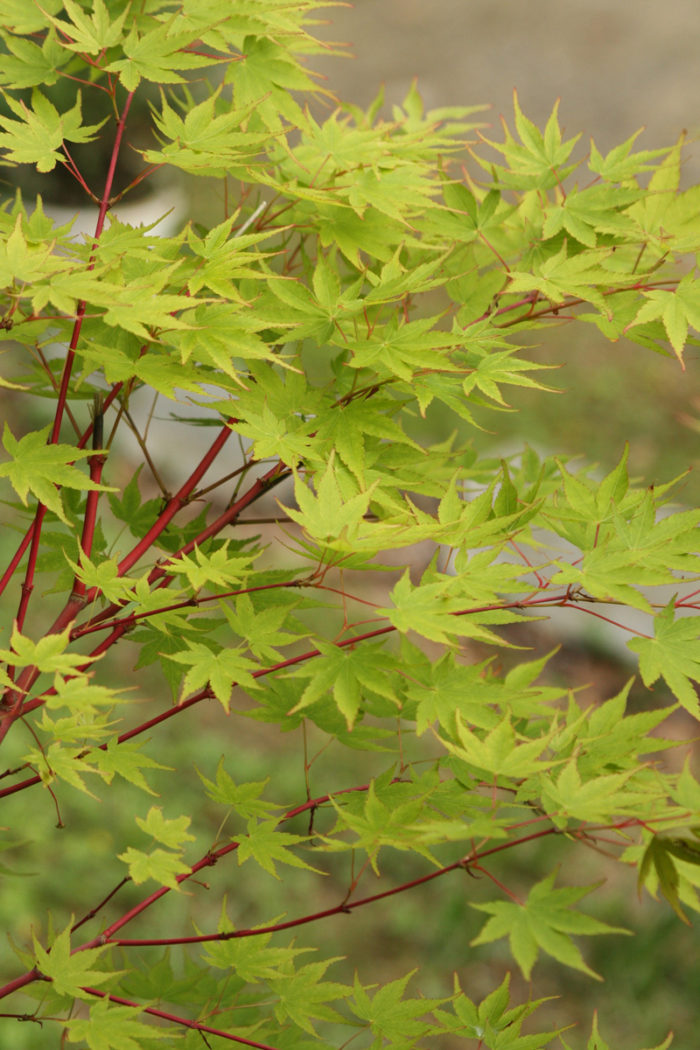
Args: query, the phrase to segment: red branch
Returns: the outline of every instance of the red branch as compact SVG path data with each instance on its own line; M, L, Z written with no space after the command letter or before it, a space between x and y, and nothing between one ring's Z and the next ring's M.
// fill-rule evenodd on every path
M355 909L417 887L458 869L469 871L473 868L478 868L493 879L492 875L478 863L490 855L540 838L562 834L591 837L592 832L611 830L622 830L629 827L641 826L641 821L634 818L628 818L615 824L591 827L582 826L574 830L550 827L480 852L474 851L454 862L439 869L381 892L353 901L344 901L339 905L295 919L260 927L189 937L157 939L144 939L110 938L108 943L124 947L167 946L210 942L244 938L273 933L314 922L333 915L350 913ZM507 895L511 894L498 880L494 880ZM352 791L367 790L368 784L360 788L353 788ZM314 800L315 807L328 799ZM289 819L286 814L283 820Z
M71 954L109 944L124 946L158 946L197 943L260 935L279 931L315 921L335 914L349 913L354 909L406 891L459 869L469 871L472 866L495 854L540 838L567 833L572 834L571 829L563 831L555 827L549 827L482 851L473 850L464 857L435 871L384 891L352 902L346 901L332 908L293 920L265 927L187 938L136 940L114 938L113 934L171 891L169 887L162 887L142 900L109 926L98 936L73 949ZM222 857L236 850L239 843L234 841L219 849L209 852L186 873L175 878L179 886L204 868L213 866ZM335 796L325 795L310 800L288 811L280 818L279 825L306 811L315 809L341 794L368 790L369 783L337 792ZM635 818L628 818L612 824L588 826L582 825L573 832L579 838L589 838L596 832L646 826L645 822ZM37 980L46 980L36 967L0 988L1 999ZM154 1016L183 1023L182 1019L159 1013ZM114 997L113 1001L136 1007L140 1004ZM153 1012L149 1007L144 1012Z
M159 1010L152 1006L144 1006L129 999L125 999L120 995L111 995L96 988L83 988L89 995L93 995L100 999L106 999L121 1006L131 1006L152 1017L158 1017L162 1021L169 1021L174 1025L178 1025L196 1032L205 1032L209 1035L217 1035L231 1043L242 1043L243 1046L254 1047L258 1050L276 1050L267 1043L255 1043L254 1039L248 1039L242 1035L236 1035L221 1028L213 1028L198 1021L189 1021L187 1017L183 1017L176 1013L168 1013L164 1010Z
M32 541L35 529L34 521L25 534L18 548L0 579L0 595L4 592L23 556ZM104 398L103 403L103 412L118 395L124 384L121 380L115 384ZM93 433L93 423L91 422L82 435L76 446L79 449L83 449Z
M214 693L208 686L184 701L116 737L117 744L125 742L162 723L204 700L214 699ZM510 602L488 604L456 611L452 614L456 617L512 608L526 608L540 606L566 606L571 599L568 591L561 594ZM317 657L323 654L315 648L253 672L252 677L257 679ZM362 642L394 632L397 628L392 623L334 642L338 648L351 647ZM122 622L114 628L111 635L91 652L90 659L94 660L113 645L129 629L128 617L126 622ZM17 793L42 781L40 775L35 775L0 791L0 798ZM21 715L27 714L44 704L46 697L54 694L55 689L51 688L40 695L22 703ZM100 744L96 750L106 750L107 744ZM93 748L87 748L80 757L88 755ZM88 669L91 664L87 663L77 671Z
M235 1042L260 1050L276 1050L272 1046L254 1041L227 1031L211 1027L201 1023L152 1007L145 1007L133 1001L89 987L84 987L82 991L99 998L106 999L116 1004L137 1008L142 1012L149 1015L195 1031L218 1036L226 1040Z
M170 501L149 532L120 563L119 572L122 576L143 554L166 527L178 511L185 505L190 494L216 457L231 434L230 428L224 425L208 451L178 492ZM0 743L16 719L26 712L23 699L40 673L36 667L26 667L17 681L16 686L5 698L5 704L9 707L0 724ZM73 593L47 633L59 633L71 624L81 610L98 596L97 587L87 592ZM32 546L35 550L38 531L35 527ZM150 541L145 544L146 537Z
M86 301L82 300L77 304L76 314L71 338L63 368L53 424L48 444L58 443L77 346L79 341L86 309ZM92 250L87 267L88 272L94 268L96 257L96 247L103 230L107 212L109 207L112 187L127 116L133 96L133 91L127 95L123 109L117 124L113 147L95 229ZM31 548L16 619L17 629L22 631L33 588L41 533L46 510L45 505L38 503L31 540Z
M87 492L81 541L81 550L88 559L91 555L97 517L97 509L100 492L96 488ZM99 402L99 411L95 412L93 423L93 448L97 450L102 449L103 437L103 415L101 402ZM101 484L102 472L105 460L105 456L99 453L89 457L90 480L97 485ZM85 583L76 576L73 585L72 597L83 600L86 589Z

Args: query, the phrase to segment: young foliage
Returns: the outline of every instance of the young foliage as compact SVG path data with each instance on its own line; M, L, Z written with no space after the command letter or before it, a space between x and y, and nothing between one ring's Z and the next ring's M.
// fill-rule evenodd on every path
M0 991L9 1041L20 1050L28 1021L72 1045L130 1050L180 1038L188 1046L420 1048L440 1045L530 1050L555 1044L559 1032L530 1018L545 1002L511 990L507 963L483 947L506 938L511 959L536 988L540 954L595 978L578 937L628 932L576 907L598 885L556 885L552 865L590 850L602 869L618 860L625 883L663 898L682 921L699 910L700 788L690 769L665 761L659 726L672 714L698 719L699 511L672 505L673 486L629 477L627 446L607 476L585 462L525 449L496 458L476 453L471 428L496 426L514 386L550 395L541 363L529 359L524 333L580 319L613 344L623 336L679 365L700 331L698 188L679 190L682 146L634 151L635 136L605 155L563 139L556 106L542 131L514 104L514 127L487 139L479 106L425 111L416 84L388 116L381 94L367 111L339 103L314 74L316 0L148 0L144 3L4 0L0 161L21 186L28 165L44 177L41 197L11 196L0 209L0 325L7 337L0 384L5 416L0 482L5 510L0 734L9 862L3 873L22 903L10 926L17 959ZM575 681L552 677L547 615L562 608L615 623L636 658L647 707L635 711L628 686L592 707ZM494 985L477 1005L449 975L429 972L437 934L416 973L384 968L373 956L395 907L422 892L435 903L451 884L487 921L473 937L457 924L448 931L464 984ZM169 235L119 222L110 209L153 181L185 172L192 199L206 200L204 221L177 222ZM59 166L97 208L88 237L50 218L51 170ZM22 834L36 836L53 885L48 900L32 899ZM94 180L77 148L102 142L110 159ZM118 189L115 176L126 155L140 158L141 174ZM348 931L358 910L374 925L358 949ZM152 436L158 418L170 418L179 437ZM595 1018L587 1050L606 1050ZM47 815L63 829L57 838L38 823ZM416 952L433 932L422 918Z

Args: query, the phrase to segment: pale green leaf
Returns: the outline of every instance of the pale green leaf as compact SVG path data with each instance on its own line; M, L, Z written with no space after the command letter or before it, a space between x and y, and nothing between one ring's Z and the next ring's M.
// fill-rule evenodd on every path
M84 999L91 999L90 995L83 990L84 985L99 985L112 977L112 970L103 971L92 969L92 966L105 951L105 947L98 947L71 953L70 935L71 931L70 924L56 937L48 950L44 949L35 936L33 938L34 950L37 968L43 975L51 980L54 988L58 994Z
M8 477L15 491L26 506L29 491L42 503L64 521L68 522L57 485L80 490L117 491L111 487L94 482L84 473L72 465L73 461L92 455L90 451L77 449L69 445L47 444L46 439L51 428L30 432L18 440L14 437L6 422L3 437L4 447L11 460L0 464L0 477Z

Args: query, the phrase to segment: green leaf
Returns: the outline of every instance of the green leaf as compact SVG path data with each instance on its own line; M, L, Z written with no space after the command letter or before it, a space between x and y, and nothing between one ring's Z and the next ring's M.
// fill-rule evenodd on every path
M69 1043L85 1042L91 1050L139 1050L154 1040L172 1037L172 1029L146 1024L138 1019L142 1008L113 1004L105 998L91 1003L88 1017L74 1018L64 1022Z
M206 958L209 965L227 971L232 970L239 979L252 983L270 979L292 969L294 960L298 956L309 952L309 948L279 947L269 947L273 935L260 933L254 937L231 938L209 943L206 947ZM234 928L226 913L224 900L221 917L218 926L218 933L232 933Z
M326 542L335 541L333 545L345 550L352 545L352 540L364 515L367 511L372 491L360 492L344 501L338 482L338 474L332 454L325 471L320 479L315 480L316 495L296 474L294 491L299 510L283 506L286 513L312 537Z
M273 819L258 820L251 818L248 822L246 835L238 840L237 856L239 865L252 858L266 871L279 879L276 867L277 863L321 873L303 860L290 847L309 840L306 836L295 835L277 830L277 821Z
M187 48L192 42L190 32L170 32L167 23L144 33L139 33L134 27L123 41L124 58L111 61L105 68L109 71L119 73L120 80L127 91L134 91L142 78L157 83L182 83L186 80L179 72L208 65L212 62L205 56L194 54Z
M154 121L165 142L161 150L147 150L143 156L150 163L168 163L195 174L225 177L229 168L240 165L256 154L267 139L261 133L244 130L254 106L236 108L219 101L220 93L213 93L200 103L189 105L183 119L164 97L160 113L154 112ZM122 82L126 85L137 83L140 75L137 64L134 68L129 60L119 62ZM142 68L148 68L150 58L146 52L142 57ZM174 80L181 80L178 73L173 73ZM170 41L164 47L169 51Z
M247 104L254 103L260 110L260 117L271 130L276 131L280 125L280 115L295 123L305 121L291 92L316 88L308 72L294 56L288 46L280 46L280 39L274 29L268 34L261 34L258 26L257 31L243 40L243 61L234 68L229 67L227 78L234 81L242 103ZM301 37L307 35L295 28Z
M8 477L15 491L26 507L28 491L32 493L36 498L63 521L68 523L57 485L80 490L116 491L108 486L94 482L82 472L72 465L74 460L91 456L91 451L77 449L71 446L45 443L50 427L29 433L19 440L15 439L6 422L3 437L4 447L11 461L0 464L0 477Z
M548 745L547 735L533 740L519 741L508 715L483 737L468 728L458 712L456 718L457 734L459 745L448 741L444 741L446 747L456 756L469 765L491 774L494 778L509 777L526 777L550 766L550 762L540 757Z
M0 286L30 286L38 283L67 268L69 264L64 260L57 258L50 243L33 244L27 239L28 229L23 215L18 214L12 231L0 244Z
M157 794L148 784L141 770L148 769L157 769L168 770L172 768L163 765L141 751L141 746L138 742L124 741L120 743L113 737L107 743L106 748L95 751L92 757L96 768L106 783L110 784L115 774L149 794Z
M553 392L552 388L523 374L549 367L516 358L517 348L512 347L502 351L493 351L489 353L474 352L475 367L472 373L465 378L462 385L463 392L468 398L474 390L479 390L500 405L507 405L500 390L500 385L510 385L533 389L547 390Z
M696 844L690 840L674 839L661 834L653 834L639 863L638 878L638 890L647 883L652 868L659 889L680 919L687 925L690 923L682 909L679 897L680 876L673 858L675 857L695 865L700 864L700 848L696 849Z
M146 819L135 817L138 826L148 835L172 849L179 849L185 842L195 841L195 837L189 834L187 830L191 822L190 818L183 816L173 819L164 819L161 808L153 806L149 809Z
M128 847L126 851L117 856L121 860L128 866L130 879L138 886L150 878L174 891L180 888L176 876L188 873L191 869L177 854L160 849L156 849L147 854L132 847Z
M679 774L673 795L674 800L680 805L692 812L700 812L700 784L690 771L690 759L686 759L682 772Z
M36 747L23 756L23 760L31 764L33 768L37 769L42 782L47 785L57 780L63 781L92 798L97 798L87 787L83 778L86 773L94 774L100 772L95 761L86 757L84 746L67 746L56 740L47 747Z
M297 641L302 636L298 633L292 633L282 629L290 618L290 607L283 604L277 606L273 604L256 612L249 594L243 594L236 598L235 612L229 605L223 605L223 612L232 630L247 642L253 655L258 659L273 662L281 658L277 646L285 646Z
M449 353L453 347L463 344L465 335L460 331L449 332L435 329L437 317L428 317L404 323L395 318L385 325L375 325L370 336L348 341L347 346L351 354L349 365L356 369L373 368L381 378L394 377L404 380L411 380L416 373L432 368L439 370L449 367Z
M92 965L105 951L105 946L72 952L70 943L71 925L56 936L48 950L44 949L34 935L33 940L36 965L41 973L52 981L54 989L58 994L83 999L92 999L90 995L83 990L83 986L98 985L110 979L114 973L110 969L105 972L92 969Z
M17 164L30 163L36 164L38 171L44 173L53 170L57 163L66 161L60 148L64 140L75 142L88 142L93 140L101 125L82 125L81 96L79 92L74 106L67 112L60 114L54 106L36 87L32 93L30 107L23 101L16 101L8 95L5 96L9 107L19 119L15 120L0 113L0 126L5 129L0 134L0 148L6 152L7 159Z
M627 643L631 650L639 654L640 673L647 687L652 685L662 676L672 692L689 713L695 717L699 718L698 695L692 682L700 682L700 642L695 618L675 618L675 598L654 618L654 638L635 638Z
M330 799L338 815L338 828L348 828L353 836L352 847L361 849L366 852L375 874L379 875L378 858L381 848L390 847L403 851L415 850L433 863L437 863L430 851L420 840L419 819L424 812L424 798L411 796L407 801L401 801L396 785L390 784L386 787L374 782L370 784L360 812L353 812L349 806L341 806L339 799ZM336 840L327 839L327 845L338 848Z
M548 189L559 184L574 169L575 165L563 166L568 159L580 135L567 141L562 141L557 114L558 102L549 118L544 134L525 116L520 107L517 93L514 89L514 110L516 130L520 138L520 144L516 142L504 122L506 138L503 145L484 140L492 147L502 153L509 166L508 168L497 167L477 157L478 162L487 170L497 172L500 181L507 186L518 187L520 191L530 188Z
M444 1031L454 1036L481 1041L484 1047L494 1050L542 1050L559 1033L549 1032L521 1035L522 1024L545 1000L534 1000L508 1009L509 1001L510 973L506 975L501 985L484 998L478 1007L462 991L455 976L455 996L451 1004L454 1015L440 1009L434 1011L436 1018Z
M574 255L565 241L557 253L549 256L534 265L531 271L513 270L510 275L510 281L507 288L509 294L536 292L556 306L564 303L567 298L578 299L591 303L606 317L610 311L601 290L610 284L610 272L604 266L610 253L608 249L594 249Z
M63 10L68 16L69 21L62 19L50 19L61 34L64 48L87 54L97 54L106 49L113 47L121 41L124 23L128 12L124 10L121 15L112 22L109 17L109 12L102 0L94 0L92 16L88 16L81 6L73 0L63 0Z
M504 680L490 671L491 659L466 666L457 660L453 653L447 653L441 659L432 661L425 673L414 670L405 694L416 703L416 731L420 736L436 721L449 739L455 740L458 717L474 727L491 730L499 723L499 710L509 708L516 717L530 717L541 710L541 704L555 699L562 694L562 690L545 686L530 686L528 678L537 676L547 661L546 657L532 665L522 664L513 669Z
M353 990L353 998L348 1004L354 1015L367 1024L375 1038L373 1047L379 1048L388 1040L394 1046L410 1046L430 1033L432 1026L426 1017L433 1009L446 1000L421 998L415 999L404 998L406 987L416 970L403 977L385 984L371 997L356 975Z
M597 1013L594 1016L591 1035L588 1041L586 1050L611 1050L608 1043L603 1040L599 1031ZM673 1037L672 1033L669 1033L668 1037L660 1044L653 1048L653 1050L666 1050L671 1044ZM568 1043L563 1045L568 1048Z
M88 675L74 674L63 676L57 672L54 678L53 690L45 698L45 708L50 711L66 707L73 714L79 715L81 723L85 724L90 718L97 715L102 708L111 709L118 704L126 702L125 691L115 689L92 682Z
M611 149L604 158L600 153L591 139L591 151L588 163L589 169L610 182L624 182L636 175L653 169L655 165L648 163L669 152L665 148L632 152L632 146L644 129L642 127L623 143Z
M345 719L348 729L352 730L365 694L378 694L398 705L391 683L393 665L380 647L361 646L357 648L337 646L323 642L317 642L321 655L314 661L313 666L298 672L304 677L311 677L298 702L289 713L293 714L314 703L330 691L339 710Z
M242 581L249 574L249 567L256 555L244 553L228 554L228 544L224 543L210 554L204 554L199 547L195 546L193 557L182 554L169 562L168 571L184 575L193 591L198 591L207 584L224 588Z
M409 573L407 569L391 592L393 606L382 611L401 634L413 631L436 642L449 643L449 635L458 635L494 641L496 637L478 622L476 617L454 615L464 609L465 597L454 595L455 581L452 576L414 586L411 582Z
M584 783L579 772L576 760L572 759L559 774L555 781L543 789L543 802L548 812L592 823L598 822L602 823L610 821L615 814L625 811L637 812L639 801L632 791L626 790L625 786L632 775L632 771L617 774L599 775Z
M602 516L606 516L611 506L615 507L619 505L627 492L629 484L629 479L627 469L627 464L629 452L629 444L625 443L624 453L618 465L600 482L596 499L599 512Z
M564 964L581 971L597 979L601 979L584 961L570 934L587 935L610 933L628 933L624 929L612 926L573 910L571 906L592 890L594 886L554 889L555 871L533 887L524 903L508 900L470 905L491 916L477 937L470 942L474 946L487 943L508 936L511 950L526 979L529 979L540 949Z
M238 686L248 689L254 689L258 687L251 673L258 666L255 662L244 656L240 648L231 649L223 648L216 652L204 643L187 641L187 650L168 654L168 659L190 667L185 677L182 686L183 697L204 686L209 686L226 711L228 711L233 687Z
M292 974L277 974L268 978L268 983L277 998L275 1005L275 1015L279 1023L283 1023L288 1019L304 1031L316 1035L312 1021L319 1020L338 1023L343 1018L335 1009L328 1005L329 1002L336 1002L350 995L350 989L344 984L320 980L326 970L336 959L332 958L307 964Z
M9 54L4 54L0 74L0 85L20 89L38 86L49 86L56 83L59 70L66 64L70 57L58 41L55 31L51 29L46 34L41 46L33 41L21 36L6 34L4 42Z
M78 579L89 589L95 588L106 600L114 602L126 602L132 600L136 595L136 588L133 580L120 574L118 559L114 558L95 563L81 550L80 555L80 562L76 563L66 556L66 560Z
M21 634L15 625L11 634L11 650L0 650L0 659L19 667L36 667L41 673L68 673L86 662L86 656L79 654L65 652L70 640L70 627L59 633L47 634L36 642Z
M245 819L256 817L269 818L280 807L270 802L265 801L259 797L267 786L270 778L260 782L250 782L238 785L224 769L224 760L223 756L218 763L215 783L205 777L199 772L200 779L205 787L208 797L213 801L230 807L240 816Z
M662 319L669 341L682 364L683 353L688 337L689 328L693 328L696 332L700 331L700 293L697 280L693 274L685 274L673 291L655 289L645 292L646 301L640 308L634 319L627 328L646 323L657 318Z

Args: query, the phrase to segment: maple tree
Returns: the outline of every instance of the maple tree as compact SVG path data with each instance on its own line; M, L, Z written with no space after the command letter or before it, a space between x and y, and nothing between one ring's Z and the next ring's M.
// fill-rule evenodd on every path
M8 881L28 879L21 860L38 810L65 826L43 862L70 876L54 906L15 917L12 965L0 992L14 1047L37 1032L99 1050L129 1050L177 1038L183 1046L330 1047L470 1046L506 1050L572 1045L572 1034L536 1028L537 998L512 1003L508 966L478 1002L455 983L438 996L403 972L377 987L354 958L355 982L337 978L343 947L309 958L325 922L370 911L378 928L395 903L466 873L489 889L469 902L485 919L461 957L477 967L484 945L506 939L513 965L529 980L542 956L593 977L578 938L626 931L578 907L594 885L567 885L555 866L514 888L497 863L543 841L613 853L632 888L664 898L682 921L700 906L700 788L689 765L664 764L663 722L680 709L696 720L700 677L698 510L673 506L674 480L655 485L629 477L626 448L610 472L526 448L502 458L477 454L468 433L507 408L511 386L550 393L522 335L567 320L596 326L603 340L629 339L678 367L700 324L698 189L679 189L682 144L638 151L634 136L605 155L562 138L556 107L540 131L514 102L514 124L495 140L475 105L425 112L416 85L388 117L381 93L367 111L337 101L313 76L315 0L143 0L2 0L0 152L8 169L65 167L96 206L94 234L81 240L20 192L0 210L5 425L0 473L5 518L0 729ZM559 607L618 624L649 693L646 711L629 709L630 684L595 707L546 675L550 658L517 649L517 626L537 627ZM215 220L184 223L171 237L121 223L109 212L139 184L168 169L205 179ZM155 136L135 183L114 194L115 169L129 146L131 105L155 84L161 92L150 108ZM177 421L181 451L203 433L210 439L194 467L148 434L155 404ZM100 185L89 185L72 149L103 135L114 144ZM87 828L105 828L109 800L122 819L101 853ZM261 896L252 914L236 894L248 866ZM295 743L294 774L281 776L280 731ZM134 430L143 461L137 470L120 434ZM63 817L77 795L86 800L79 821ZM607 1048L594 1018L587 1050ZM626 608L645 615L646 628L627 627ZM209 878L217 901L197 913ZM264 778L245 778L253 749ZM219 754L202 744L213 725ZM72 88L67 107L51 89Z

